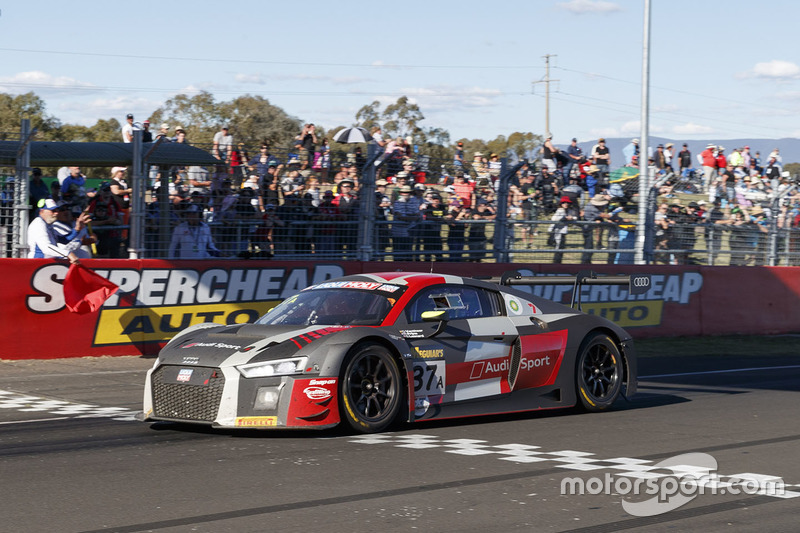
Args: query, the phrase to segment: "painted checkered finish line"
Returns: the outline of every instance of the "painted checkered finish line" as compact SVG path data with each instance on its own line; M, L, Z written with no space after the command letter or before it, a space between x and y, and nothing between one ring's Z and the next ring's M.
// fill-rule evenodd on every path
M110 418L114 420L129 421L135 421L136 411L115 407L102 407L94 404L80 403L63 400L53 399L0 389L0 409L14 410L18 412L35 413L45 413L50 415L75 418Z
M384 433L351 437L350 443L369 445L388 445L400 448L419 450L437 450L446 453L475 457L480 456L521 464L530 463L548 463L557 468L576 471L612 470L613 476L641 479L652 479L670 476L663 467L658 467L650 460L627 457L618 457L605 459L596 457L594 453L574 450L546 451L539 446L517 443L493 445L484 440L472 439L443 439L437 436L422 434L402 434ZM707 468L690 465L680 465L669 468L687 475L703 476L701 481L706 486L718 489L732 487L747 481L754 481L761 485L782 480L778 476L753 473L723 474L709 473ZM765 489L760 490L758 494L788 499L800 497L800 484L792 484L784 483L785 490L778 495Z

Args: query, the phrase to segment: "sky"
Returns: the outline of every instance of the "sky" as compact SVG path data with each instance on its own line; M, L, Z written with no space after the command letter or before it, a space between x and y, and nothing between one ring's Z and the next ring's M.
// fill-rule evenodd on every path
M549 59L549 127L557 144L567 144L573 136L583 142L601 137L640 137L645 0L585 0L427 1L377 2L373 0L278 2L273 0L128 2L84 0L65 2L0 2L0 92L15 94L33 91L45 101L48 113L67 123L93 125L98 119L123 118L131 111L141 121L174 95L210 91L219 102L245 94L260 95L295 118L330 128L354 125L357 110L377 100L384 106L405 95L418 104L425 118L421 127L447 129L451 139L490 139L518 131L546 133L546 55ZM768 0L756 3L737 0L651 0L649 135L677 140L800 137L800 50L796 35L800 2Z

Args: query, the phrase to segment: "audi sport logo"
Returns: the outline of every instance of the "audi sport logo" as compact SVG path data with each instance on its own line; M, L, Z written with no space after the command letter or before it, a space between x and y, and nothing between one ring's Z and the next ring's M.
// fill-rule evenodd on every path
M635 287L641 288L650 286L650 278L647 276L638 276L631 279L631 284Z

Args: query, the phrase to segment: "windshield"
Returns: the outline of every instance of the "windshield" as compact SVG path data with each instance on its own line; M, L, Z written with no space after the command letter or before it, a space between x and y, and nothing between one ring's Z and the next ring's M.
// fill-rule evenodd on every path
M374 290L332 289L317 289L313 287L287 299L260 318L256 323L267 325L360 325L374 326L380 325L398 298L402 290L391 293Z

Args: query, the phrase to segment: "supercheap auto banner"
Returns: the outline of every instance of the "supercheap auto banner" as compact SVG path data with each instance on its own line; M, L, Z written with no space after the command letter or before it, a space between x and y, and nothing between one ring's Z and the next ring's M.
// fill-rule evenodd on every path
M112 355L151 355L180 330L201 322L232 324L251 322L281 301L309 285L348 274L385 271L420 271L480 277L496 276L514 269L525 275L574 274L586 267L571 265L440 263L229 261L85 260L83 264L120 287L96 312L80 315L69 312L64 305L63 281L69 267L65 261L26 259L0 259L1 359L51 358ZM610 274L650 273L650 288L643 294L632 297L624 286L584 286L581 294L582 310L601 315L628 329L636 337L800 332L800 267L609 267L593 264L595 272ZM517 287L568 305L572 294L572 285Z

